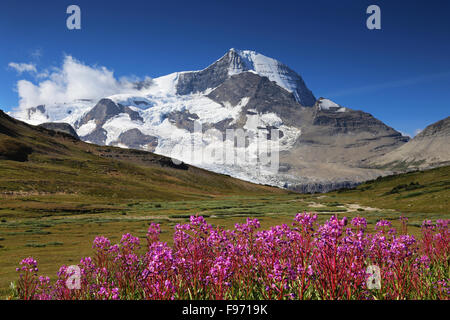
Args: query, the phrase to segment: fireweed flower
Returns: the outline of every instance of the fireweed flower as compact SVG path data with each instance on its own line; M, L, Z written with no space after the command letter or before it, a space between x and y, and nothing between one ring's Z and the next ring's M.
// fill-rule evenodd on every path
M434 225L431 220L424 220L422 224L422 228L425 228L434 229L435 226Z
M231 269L232 265L231 260L228 256L227 258L220 256L214 260L213 266L210 269L209 273L211 276L210 278L215 285L221 285L221 284L229 286L230 284L227 280L232 274Z
M118 244L117 244L110 246L110 248L108 250L108 252L114 255L115 255L119 254L120 250L120 248Z
M172 284L172 279L175 280L177 268L174 262L174 258L172 253L172 249L165 243L157 242L153 242L148 251L143 258L143 262L145 267L141 273L139 279L144 292L144 297L147 299L172 299L175 293L175 288Z
M408 225L408 218L402 215L401 216L399 219L401 226L401 234L405 234L407 233Z
M190 229L194 231L195 234L200 233L205 234L209 233L207 232L212 229L211 225L207 224L206 221L203 216L191 216L190 219Z
M118 300L119 298L119 289L117 288L113 288L111 291L110 296L112 300Z
M94 249L104 250L108 250L109 249L111 245L110 240L106 238L103 236L99 236L94 239L93 246Z
M344 227L347 223L347 218L340 220L335 216L332 216L329 220L322 225L320 226L318 230L320 239L324 242L333 241L335 241L342 235L343 231L343 225Z
M392 225L390 221L385 220L381 220L376 223L375 230L380 230L384 231L386 227L391 227Z
M39 278L37 286L36 294L34 298L38 300L51 300L54 298L53 297L51 293L51 287L50 278L45 276L39 276Z
M119 298L119 289L117 288L110 288L102 286L98 291L97 294L97 298L101 300L118 300Z
M147 238L148 246L150 246L153 242L157 242L159 240L159 236L161 232L160 226L159 224L151 223L148 229L147 234Z
M39 286L39 282L37 276L38 269L37 266L37 262L33 257L29 257L24 259L19 263L20 267L15 269L19 274L18 286L19 298L24 300L39 299L36 295L38 291L37 288Z
M317 214L313 215L310 213L303 212L305 213L297 213L294 219L294 220L293 226L299 225L302 231L305 232L310 232L314 231L314 225L316 222L317 218Z
M427 255L423 255L418 258L415 259L415 262L414 267L422 269L429 269L430 267L430 262L431 262L428 256Z
M375 233L367 233L367 221L359 216L350 221L333 216L321 225L317 225L317 215L298 213L291 226L284 224L261 231L258 219L248 219L245 223L237 224L230 230L213 227L201 216L193 216L188 224L175 226L172 246L159 241L160 227L154 223L148 227L146 252L140 250L140 239L129 234L124 234L119 243L114 245L105 237L96 237L93 244L94 255L80 260L81 289L73 290L67 289L66 280L73 274L67 274L68 266L62 266L57 274L58 278L53 284L48 277L38 275L37 261L30 257L22 260L18 268L17 296L22 299L292 299L381 299L449 299L448 268L450 239L447 220L425 221L422 228L422 236L418 239L402 231L398 234L389 221L382 220L377 223ZM369 290L366 285L367 277L366 270L369 265L376 265L381 269L382 289L375 291Z
M16 271L24 271L32 273L34 273L38 272L37 263L37 261L31 257L30 257L23 259L20 263L21 267L20 268L16 268Z
M367 222L365 218L361 217L356 217L351 220L351 225L358 227L364 230L367 228Z
M436 227L441 231L447 231L448 233L448 225L450 221L450 219L438 219L436 222Z
M140 248L140 242L139 238L135 237L128 233L123 235L120 242L121 248L124 251L131 252L135 250Z

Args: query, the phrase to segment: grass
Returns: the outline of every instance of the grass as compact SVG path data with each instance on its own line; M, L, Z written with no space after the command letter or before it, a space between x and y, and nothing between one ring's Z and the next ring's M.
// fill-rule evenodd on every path
M72 210L60 212L56 211L47 216L31 216L35 213L33 205L28 212L27 204L36 202L22 201L20 196L1 203L2 207L10 203L16 205L15 216L10 216L7 222L0 224L0 235L2 239L0 251L2 258L0 262L0 294L5 297L9 283L16 278L15 267L22 257L32 256L39 260L41 272L55 276L58 266L78 263L79 259L92 253L91 246L96 235L104 235L118 243L122 234L129 232L144 239L149 224L152 222L161 224L163 232L161 236L162 240L171 242L174 226L179 223L186 223L190 215L199 214L206 216L211 224L231 229L234 224L244 222L248 216L260 219L263 228L283 223L291 223L295 214L306 209L318 213L319 221L323 222L333 215L353 217L358 215L366 217L369 223L369 228L373 228L374 224L381 219L391 219L396 226L402 211L380 209L362 212L357 210L350 211L350 203L338 199L342 207L329 206L328 203L337 201L335 195L303 195L299 198L297 194L266 194L262 196L253 196L225 195L207 200L177 200L153 203L152 201L132 201L128 203L120 202L114 205L110 199L96 199L96 206L108 206L109 210L89 213ZM404 215L409 218L410 231L418 236L421 222L426 219L450 218L445 212L436 212L431 214L426 212L408 212ZM55 198L51 195L36 196L36 200L56 206L57 204L69 208L68 204L61 201L59 197ZM308 207L313 202L324 205L324 207L316 208ZM79 207L80 202L70 202L71 206ZM126 212L125 216L120 213Z
M170 243L174 226L179 223L185 223L191 215L199 214L205 216L211 224L228 228L245 221L247 217L258 217L263 228L291 222L296 213L304 211L317 212L321 223L332 215L352 217L360 215L368 219L370 229L379 220L384 218L391 219L395 225L402 212L408 217L412 233L418 235L420 223L425 219L449 218L450 178L450 167L378 179L349 190L320 195L306 195L293 193L265 186L256 185L191 167L186 170L166 166L166 158L139 151L90 145L73 139L63 134L56 134L9 119L0 113L0 298L7 296L9 283L17 278L15 268L22 258L32 256L38 260L42 273L55 276L58 266L76 264L82 257L91 255L92 240L98 235L106 236L117 243L123 233L129 233L144 238L150 222L160 223L162 228L161 239ZM416 191L402 187L391 193L395 187L418 182L421 188ZM1 154L1 150L6 150L14 141L22 144L11 153ZM28 161L2 160L2 156L23 159L25 150ZM363 207L354 209L355 204Z
M395 210L407 213L423 212L424 213L435 213L450 214L450 166L443 167L424 171L418 171L380 178L365 183L351 190L345 190L329 193L330 197L338 198L342 202L347 202L352 201L363 205Z

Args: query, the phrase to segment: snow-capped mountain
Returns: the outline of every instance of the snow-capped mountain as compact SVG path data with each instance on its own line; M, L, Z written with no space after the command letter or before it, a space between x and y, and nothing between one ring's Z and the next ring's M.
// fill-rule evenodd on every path
M230 49L224 56L201 71L178 72L154 79L139 87L138 94L119 94L105 97L99 101L81 100L44 105L13 111L11 115L28 123L65 122L72 125L82 140L98 144L140 149L175 158L206 169L246 180L304 191L324 191L350 185L383 174L381 170L363 169L366 160L397 148L408 140L399 133L366 113L350 109L323 98L317 100L299 75L290 68L276 60L252 51ZM267 148L279 153L278 165L276 172L261 164L261 141L267 142ZM242 130L246 135L244 145L236 145L235 139L226 136L227 130ZM245 154L245 161L223 161L225 156L231 154ZM201 157L193 145L202 147ZM198 133L199 125L203 134Z
M277 83L277 85L292 93L297 101L304 106L312 106L316 100L312 93L306 86L302 78L287 66L274 59L265 56L254 51L230 49L227 54L204 70L193 72L185 72L177 74L176 92L179 94L187 94L197 92L203 92L208 89L216 87L232 76L238 74L245 72L253 72L260 76L264 76Z

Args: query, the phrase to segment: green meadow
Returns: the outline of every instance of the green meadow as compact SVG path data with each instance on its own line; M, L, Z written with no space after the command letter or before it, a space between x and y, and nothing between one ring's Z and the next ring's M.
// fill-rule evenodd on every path
M0 208L0 285L2 296L7 295L9 283L16 278L15 267L22 258L32 256L38 260L41 273L55 275L60 265L76 264L82 257L91 255L92 240L98 235L107 236L113 242L118 242L122 234L128 232L143 239L151 222L162 224L161 239L170 243L174 226L181 223L188 223L190 215L198 214L203 216L213 225L231 229L235 223L242 222L248 217L258 218L263 228L283 223L291 223L296 213L304 211L317 213L321 222L333 215L352 217L363 216L368 220L369 228L373 228L374 224L381 219L388 219L398 226L398 219L402 214L408 218L409 231L419 237L422 220L449 218L449 189L444 187L449 181L449 167L385 178L364 184L355 189L324 194L306 195L291 193L274 193L268 192L250 195L205 195L198 199L175 200L123 199L115 201L108 197L90 197L82 195L51 194L20 196L3 196ZM418 182L423 187L413 190L401 187L391 193L399 185L409 185Z

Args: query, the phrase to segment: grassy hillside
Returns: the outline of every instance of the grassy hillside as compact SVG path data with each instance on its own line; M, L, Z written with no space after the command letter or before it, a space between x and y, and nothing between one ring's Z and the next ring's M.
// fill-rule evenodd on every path
M450 214L450 165L444 167L395 175L376 179L365 183L352 190L339 191L328 194L337 197L342 201L354 201L369 206L374 206L380 208L392 209L408 213L435 213Z

